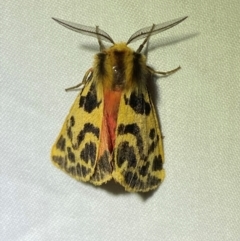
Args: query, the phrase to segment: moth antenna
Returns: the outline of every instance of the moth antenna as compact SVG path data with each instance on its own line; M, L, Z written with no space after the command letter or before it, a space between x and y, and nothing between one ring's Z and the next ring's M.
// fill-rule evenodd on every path
M98 33L99 33L99 26L96 26L96 30L98 42L100 47L100 51L102 51L104 48L105 50L105 48Z
M98 29L97 31L96 27L92 27L75 23L71 22L56 18L51 18L61 25L71 30L79 33L97 38L99 40L100 38L100 42L103 41L109 42L113 44L114 44L114 42L112 38L104 31L97 27ZM103 46L104 45L100 44L100 49L102 45Z
M143 42L139 47L136 52L140 53L143 48L145 44L149 39L153 30L154 30L155 24L153 24L151 29L146 38L145 38Z
M136 41L140 39L146 38L143 43L139 48L138 51L140 52L144 45L148 40L150 36L157 34L173 27L185 20L188 17L186 16L181 18L176 19L166 22L155 25L155 24L151 26L143 28L139 30L132 35L127 42L127 44Z

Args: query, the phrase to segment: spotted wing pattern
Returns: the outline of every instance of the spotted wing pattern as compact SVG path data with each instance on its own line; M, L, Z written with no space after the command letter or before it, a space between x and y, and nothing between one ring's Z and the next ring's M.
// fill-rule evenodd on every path
M101 184L112 178L111 174L112 170L110 166L110 156L107 149L100 157L99 154L99 147L103 114L103 100L102 91L98 91L94 83L93 79L87 80L87 82L81 92L76 99L64 123L60 133L52 148L51 156L53 164L73 177L84 182L89 181L97 185Z
M137 191L145 192L156 188L164 179L164 171L162 167L164 159L162 139L160 127L152 101L146 88L139 95L135 92L130 92L124 93L121 99L116 133L116 140L113 161L114 159L114 165L113 178L123 186L124 186L127 191L139 192Z

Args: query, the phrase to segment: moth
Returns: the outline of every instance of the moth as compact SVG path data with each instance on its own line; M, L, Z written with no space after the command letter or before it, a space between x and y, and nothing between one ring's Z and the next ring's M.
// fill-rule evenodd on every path
M53 18L57 23L76 32L97 38L101 51L95 55L93 66L87 71L79 85L66 89L69 90L81 87L81 90L74 103L52 148L51 157L53 164L74 178L84 182L89 182L95 185L100 185L112 179L124 187L127 192L146 192L157 188L163 180L165 175L163 167L164 158L163 143L160 126L152 100L148 90L148 84L156 74L167 75L176 72L180 67L166 72L156 71L146 64L146 57L140 52L151 36L171 28L185 20L187 16L167 22L140 29L131 36L127 42L115 43L111 37L97 26L91 27L66 21L61 19ZM128 44L141 39L145 39L136 51L129 48ZM103 41L109 42L113 45L108 48L104 47Z

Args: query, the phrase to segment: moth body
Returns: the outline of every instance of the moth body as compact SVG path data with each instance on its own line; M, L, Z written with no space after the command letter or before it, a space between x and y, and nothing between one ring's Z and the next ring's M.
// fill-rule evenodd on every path
M181 18L163 24L151 26L138 31L130 37L127 43L114 43L111 37L100 29L72 23L63 20L55 19L60 24L75 31L96 37L99 43L101 51L95 55L93 67L87 71L82 82L83 88L75 101L53 146L51 154L52 160L55 165L76 179L82 181L100 185L112 179L124 186L127 191L134 192L145 192L157 188L164 178L165 174L163 167L164 157L162 137L159 122L148 89L148 82L152 80L153 74L169 74L175 72L180 67L168 72L158 72L147 66L145 56L139 52L150 36L174 26L186 18ZM126 44L144 37L144 41L137 51L132 50ZM113 44L110 48L104 48L102 41L107 41Z

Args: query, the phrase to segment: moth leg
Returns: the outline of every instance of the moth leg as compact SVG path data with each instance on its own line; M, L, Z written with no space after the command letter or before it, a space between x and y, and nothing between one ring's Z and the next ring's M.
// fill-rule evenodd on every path
M81 86L82 86L81 89L90 79L91 81L93 71L91 67L85 74L81 83L77 84L76 86L70 87L65 89L65 91L69 91L79 88Z
M148 66L147 65L148 70L153 74L155 74L168 75L172 74L181 69L181 67L179 66L176 68L172 70L164 72L162 71L156 71L152 68Z

